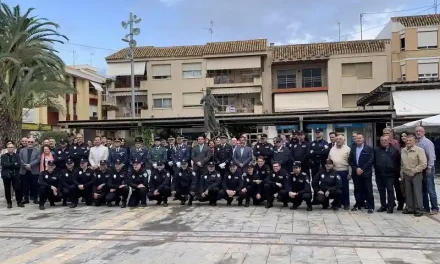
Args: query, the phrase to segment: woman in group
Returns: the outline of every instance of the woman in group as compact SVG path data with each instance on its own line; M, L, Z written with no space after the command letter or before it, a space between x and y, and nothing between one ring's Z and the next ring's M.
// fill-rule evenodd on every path
M406 133L408 132L402 132L400 135L400 139L399 141L401 149L400 150L406 147L406 139L408 134Z
M40 172L47 170L47 165L49 161L54 161L54 158L49 147L50 146L43 146L43 152L40 159Z
M209 140L208 143L208 151L209 155L208 156L210 157L208 161L208 162L213 161L211 162L215 162L214 160L215 152L214 154L215 150L215 142L213 140Z
M403 197L403 199L401 200L405 201L406 199L406 189L405 182L400 177L400 170L396 176L399 180L398 185L395 181L394 185L397 194L397 188L400 188L400 192ZM406 140L408 133L406 132L402 132L400 135L399 143L400 145L400 153L406 146ZM400 210L399 211L403 209L403 204L401 203L400 202L396 210Z

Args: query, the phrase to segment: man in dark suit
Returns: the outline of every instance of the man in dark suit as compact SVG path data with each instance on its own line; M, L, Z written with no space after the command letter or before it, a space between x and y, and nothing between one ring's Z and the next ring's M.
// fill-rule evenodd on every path
M241 137L239 141L239 143L235 150L233 154L233 163L234 163L238 166L237 170L238 170L242 173L243 173L247 172L247 168L250 163L252 160L252 149L246 145L246 141L245 137Z
M363 203L366 201L366 206L368 209L368 213L374 213L374 201L372 181L372 169L374 161L374 151L372 147L365 144L364 141L364 137L362 133L357 133L356 138L356 145L351 147L350 157L349 158L349 163L352 169L352 177L354 185L354 192L356 203L352 209L352 211L356 211L361 209Z
M18 207L25 207L22 203L22 194L20 184L20 178L19 171L21 163L20 158L14 151L14 145L11 143L7 143L7 152L1 156L1 168L2 166L1 174L1 178L3 179L5 194L5 198L7 202L7 208L12 208L11 190L11 186L15 192L17 204Z
M38 189L39 191L38 179L40 171L39 166L41 156L39 148L34 147L35 139L30 137L27 142L27 147L20 150L19 155L21 162L20 174L21 184L21 188L23 192L23 203L29 203L29 195L33 200L35 204L38 204Z
M198 144L197 145L193 147L191 154L191 159L193 163L193 170L198 173L202 173L207 162L209 161L210 157L208 149L208 147L205 143L205 139L203 136L199 136L197 140Z

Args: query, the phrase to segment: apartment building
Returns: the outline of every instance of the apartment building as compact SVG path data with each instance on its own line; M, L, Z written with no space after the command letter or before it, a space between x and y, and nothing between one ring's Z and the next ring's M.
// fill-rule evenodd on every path
M60 102L64 107L64 112L57 109L48 107L42 107L29 110L23 118L23 135L33 131L57 130L61 129L59 121L76 121L97 120L101 119L102 113L102 91L106 84L106 78L98 73L98 69L89 65L77 65L75 66L66 66L66 71L68 79L76 89L76 94L67 94L63 97L58 98Z
M393 17L380 33L378 37L386 37L391 39L392 75L390 82L379 86L368 95L358 101L358 105L363 106L382 104L388 104L391 108L395 110L395 119L401 121L396 124L407 122L409 118L415 119L419 117L424 117L436 114L440 114L440 106L437 99L440 98L440 83L438 79L439 73L440 51L438 45L440 38L439 34L440 20L440 15L436 14L430 15L411 16L401 17Z
M391 67L389 63L391 55L391 44L389 40L366 40L362 41L352 41L275 46L269 47L272 54L271 71L272 78L273 108L275 113L287 112L309 116L315 113L325 112L358 111L357 100L367 94L379 85L391 79ZM310 130L312 139L316 128L320 128L326 131L335 131L348 135L355 130L360 130L368 133L372 132L372 123L356 122L339 122L334 119L323 120L322 116L303 123L301 128ZM285 132L286 126L282 126L277 132ZM292 126L286 129L298 127Z
M207 89L210 89L220 106L218 116L232 116L262 114L270 109L264 109L263 99L270 100L271 93L269 89L264 95L262 75L267 57L267 40L263 39L238 41L216 42L199 45L168 47L139 47L135 49L135 65L134 69L135 79L135 118L151 119L203 117L203 110L201 101ZM125 119L131 117L131 64L126 58L126 50L122 50L106 58L108 66L107 74L115 77L115 82L109 86L108 93L104 95L104 105L112 106L105 113L107 120ZM203 129L188 129L199 134Z

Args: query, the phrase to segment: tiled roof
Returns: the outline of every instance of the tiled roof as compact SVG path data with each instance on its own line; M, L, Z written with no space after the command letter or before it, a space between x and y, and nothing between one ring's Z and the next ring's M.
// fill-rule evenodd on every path
M291 45L273 46L273 57L274 61L289 60L293 60L317 57L325 57L333 55L355 54L362 53L367 53L384 52L386 44L390 42L390 40L363 40L359 41L354 41L334 42L305 44Z
M399 17L393 17L390 19L394 22L399 22L405 27L416 27L431 26L435 26L440 25L440 14L430 14L428 15L409 16Z
M178 46L172 47L156 47L152 46L136 47L134 52L135 58L167 58L176 57L200 57L204 55L214 55L238 53L257 52L265 52L267 49L267 39L258 39L256 40L230 41L224 42L212 42L205 45ZM107 57L106 60L115 60L128 58L127 57L129 49L125 48Z

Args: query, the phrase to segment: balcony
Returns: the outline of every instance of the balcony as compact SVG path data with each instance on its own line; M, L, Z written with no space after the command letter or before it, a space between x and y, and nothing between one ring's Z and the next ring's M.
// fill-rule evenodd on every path
M308 77L304 77L298 76L300 77L295 77L279 78L275 80L273 91L275 93L305 92L316 91L328 91L328 86L327 77L321 76Z
M117 107L117 101L115 96L108 94L103 94L102 97L102 105L104 106L108 106Z
M217 114L222 115L229 115L250 114L262 114L263 110L263 106L261 102L260 103L260 94L246 94L228 95L214 95L215 99L220 105Z
M131 76L117 76L115 81L108 89L109 92L127 92L131 91ZM142 81L146 81L147 80L145 76L135 76L134 81L134 86L135 90L146 90L145 86L141 84ZM142 87L143 89L140 88Z
M98 92L94 87L90 87L89 90L89 98L92 99L98 99Z
M260 76L255 76L255 74L229 74L225 75L221 75L211 76L206 78L206 86L212 88L226 88L231 87L231 88L235 87L252 86L262 86L262 77Z

